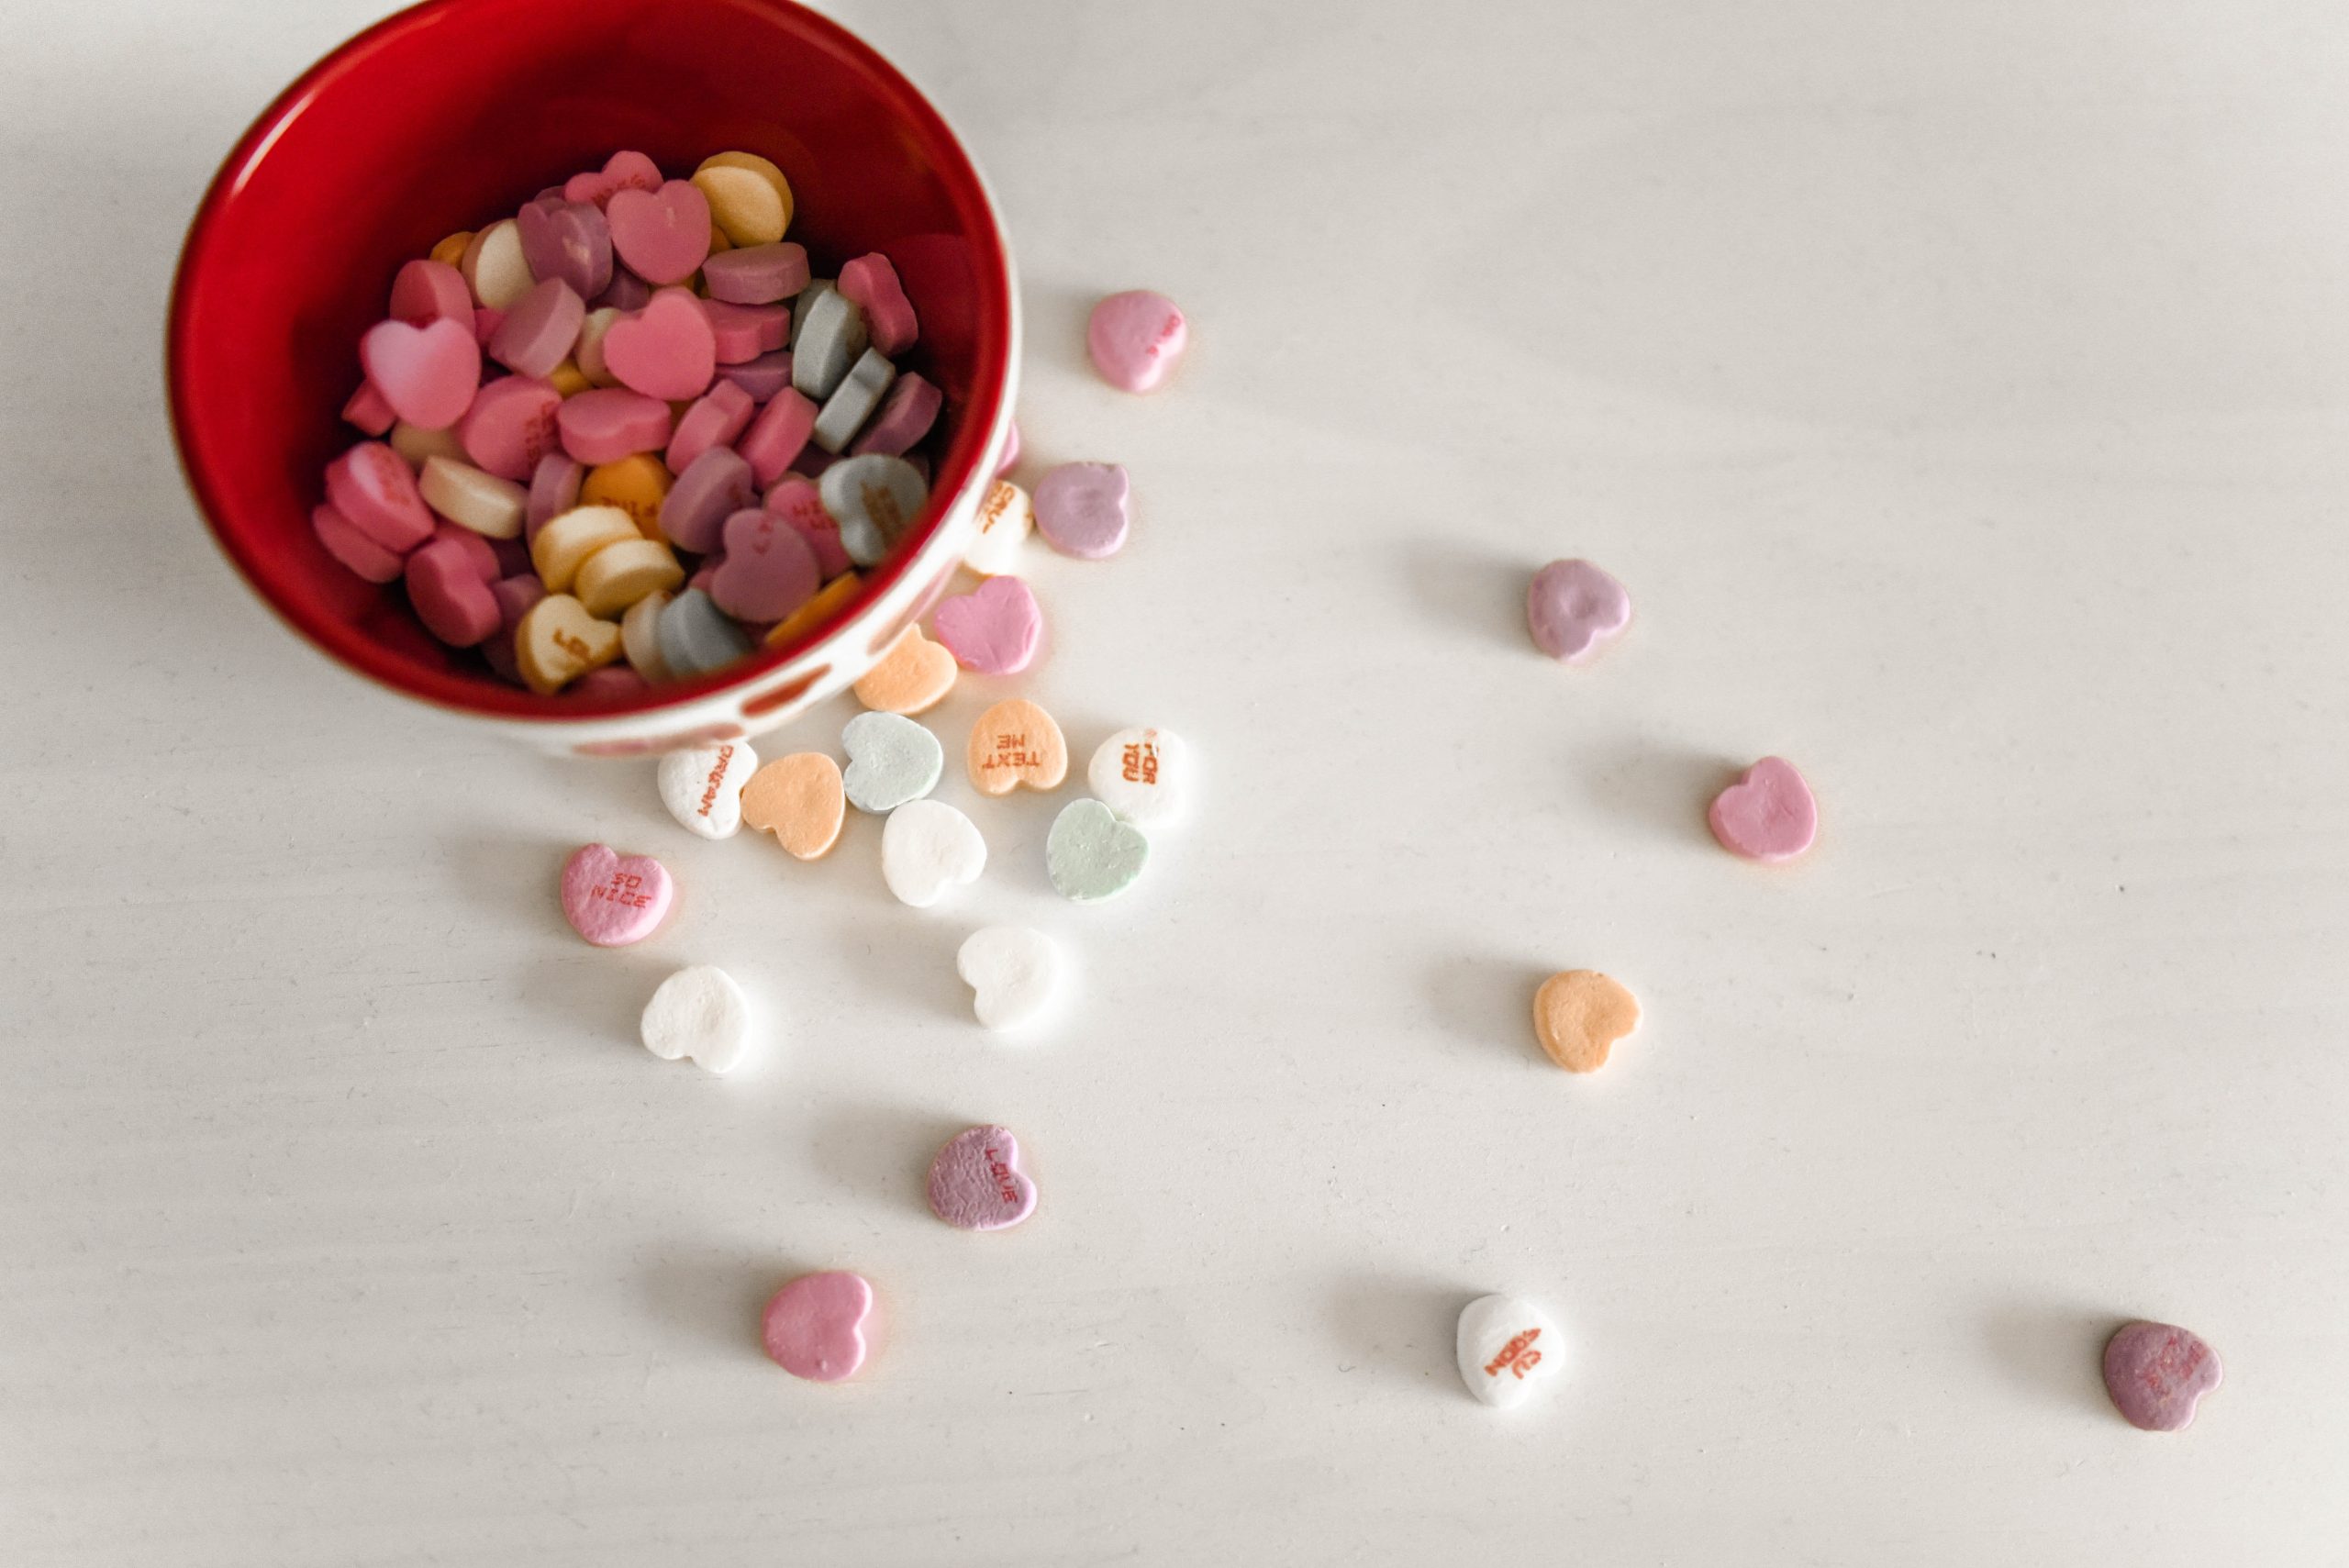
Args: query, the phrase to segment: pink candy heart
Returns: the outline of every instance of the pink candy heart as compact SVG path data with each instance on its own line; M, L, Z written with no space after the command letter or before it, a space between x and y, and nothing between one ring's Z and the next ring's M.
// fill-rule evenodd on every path
M612 252L608 227L602 212L588 201L535 201L525 206L517 216L518 231L525 261L534 278L542 282L561 280L584 300L594 298L610 284L612 273Z
M600 172L585 172L571 176L561 191L566 200L603 206L618 192L626 188L649 193L660 191L664 180L656 163L642 152L623 150L613 154Z
M973 594L947 599L939 605L933 618L933 632L963 666L985 673L1007 674L1023 670L1033 658L1043 628L1040 608L1026 584L1014 574L991 577Z
M481 381L481 356L471 322L439 317L421 327L389 319L369 329L362 339L359 353L368 379L400 418L423 429L445 429L464 415Z
M1154 389L1183 355L1187 340L1187 325L1182 312L1169 298L1150 291L1130 291L1106 297L1096 306L1087 323L1087 349L1096 369L1112 384L1129 392L1141 393Z
M716 341L708 318L698 298L684 288L664 288L656 293L640 311L614 319L601 345L607 368L622 384L635 391L667 402L697 397L710 385L716 369Z
M1017 1137L1007 1128L991 1125L971 1128L950 1140L934 1159L928 1176L927 1197L933 1213L948 1225L969 1230L996 1230L1017 1225L1031 1215L1038 1200L1034 1182L1019 1168L1019 1151Z
M1586 561L1566 560L1550 562L1536 573L1528 590L1527 611L1531 636L1542 651L1571 665L1586 662L1627 628L1632 609L1628 593L1618 580Z
M1721 792L1710 805L1708 822L1721 846L1741 857L1766 862L1787 862L1809 850L1815 839L1818 821L1816 801L1808 784L1792 764L1778 757L1765 757L1749 768L1737 783Z
M427 544L409 555L405 565L406 588L420 620L434 637L453 647L474 647L498 629L502 619L498 602L479 563L458 539L445 538ZM569 884L566 872L565 895L568 902ZM493 555L489 563L494 572L496 563Z
M1128 530L1129 477L1120 464L1069 463L1055 467L1037 484L1032 501L1036 528L1058 552L1082 559L1097 560L1116 554L1125 541Z
M518 375L500 378L483 387L457 429L460 442L473 464L495 476L518 483L530 480L539 462L560 445L560 420L566 402L558 391L544 381Z
M740 620L756 623L781 620L813 596L821 582L816 552L785 517L758 508L736 511L724 522L721 561L708 581L707 591L720 608Z
M2108 1342L2102 1361L2105 1384L2115 1407L2134 1427L2152 1431L2179 1431L2191 1424L2202 1396L2220 1386L2223 1374L2220 1359L2209 1343L2189 1330L2172 1325L2141 1321L2123 1326Z
M768 1356L794 1375L812 1381L831 1382L846 1379L860 1368L867 1351L863 1327L874 1303L871 1284L860 1275L841 1270L801 1276L784 1286L767 1304L763 1318L763 1342Z
M711 221L707 200L700 189L688 181L670 180L654 192L627 187L613 193L604 210L613 249L629 269L647 282L657 285L680 284L702 265L709 253Z
M627 946L651 935L666 915L674 896L674 883L664 866L649 856L622 857L599 842L580 848L567 862L561 878L561 898L565 917L575 930L592 944L607 947Z

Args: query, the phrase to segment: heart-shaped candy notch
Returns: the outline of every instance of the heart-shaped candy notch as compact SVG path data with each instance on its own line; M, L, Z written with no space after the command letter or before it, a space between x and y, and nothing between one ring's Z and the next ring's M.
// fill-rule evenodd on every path
M1535 1032L1542 1050L1558 1065L1575 1073L1594 1071L1607 1062L1613 1044L1637 1031L1642 1013L1636 997L1618 982L1597 971L1576 970L1552 974L1537 990L1532 1009Z
M610 374L629 389L666 402L696 397L707 389L715 373L717 346L709 321L697 298L688 289L664 288L656 293L641 310L615 319L606 333L601 345L604 362Z
M930 799L912 799L890 812L883 831L882 855L885 882L897 900L915 908L934 905L952 887L974 882L984 870L987 855L984 838L966 816L950 804Z
M887 653L852 689L859 702L870 710L910 716L921 713L937 705L952 691L957 678L958 663L952 652L925 638L918 626L908 626Z
M740 802L742 819L755 831L771 832L789 853L802 862L821 858L835 846L845 818L845 796L841 771L829 755L805 751L778 759L759 769L743 788Z
M1152 728L1132 728L1112 734L1096 751L1088 766L1087 782L1095 796L1128 820L1151 830L1181 820L1187 799L1190 770L1186 745L1174 732Z
M1056 466L1038 483L1032 498L1036 528L1057 552L1081 559L1100 561L1117 553L1126 540L1129 526L1130 480L1122 465L1080 462Z
M688 181L669 180L654 192L628 186L615 191L604 206L612 248L631 272L655 285L680 284L700 267L709 253L711 223L708 203L704 193Z
M1709 824L1717 841L1735 855L1763 862L1782 862L1799 857L1814 844L1818 825L1817 805L1809 786L1791 762L1774 756L1760 760L1714 799L1709 811Z
M896 714L870 712L857 716L844 727L841 743L851 761L842 776L847 799L860 810L875 815L886 814L930 792L942 772L943 751L933 734L915 721Z
M1539 1307L1519 1297L1492 1294L1471 1303L1461 1314L1456 1333L1457 1365L1464 1384L1475 1396L1489 1407L1507 1408L1521 1404L1563 1370L1564 1349L1557 1328Z
M2123 1418L2141 1429L2164 1432L2182 1430L2193 1422L2201 1397L2220 1386L2224 1373L2216 1351L2197 1334L2174 1325L2140 1321L2125 1325L2109 1340L2102 1360L2103 1376L2110 1397Z
M682 826L704 839L723 840L735 834L742 820L741 795L748 781L759 768L758 759L748 744L737 740L673 751L662 758L657 768L657 786L664 806Z
M966 754L967 772L974 786L987 795L1003 795L1022 785L1040 791L1053 790L1064 780L1067 767L1066 742L1056 722L1038 705L1026 699L1010 699L990 706L974 725Z
M863 1276L847 1271L829 1271L798 1277L786 1284L767 1303L762 1320L763 1345L768 1356L793 1375L814 1382L839 1382L856 1373L868 1353L863 1328L874 1305L872 1286Z
M1585 663L1623 633L1631 617L1630 595L1618 580L1586 560L1562 560L1546 564L1536 573L1528 590L1527 613L1531 638L1543 652L1570 665Z
M456 424L471 405L481 380L481 351L471 324L440 317L420 327L388 319L369 329L361 339L360 355L368 380L400 419L425 430L440 430Z
M723 1075L741 1064L750 1036L750 1010L747 997L727 972L714 966L697 965L678 970L663 981L647 1005L640 1018L640 1039L653 1055L671 1062L688 1057L711 1073Z
M928 1200L934 1214L950 1226L971 1231L999 1230L1019 1224L1034 1211L1038 1194L1033 1182L1020 1168L1018 1139L1006 1127L989 1125L971 1128L948 1141L934 1159L928 1176Z
M1047 869L1054 888L1072 900L1082 903L1098 902L1122 892L1139 877L1146 862L1150 846L1141 831L1097 801L1087 798L1072 801L1056 817L1047 840Z
M668 912L674 897L674 883L664 865L649 856L621 856L605 844L585 845L572 855L561 873L561 900L567 920L583 938L596 946L616 947L640 941L652 933Z
M932 622L939 639L961 665L986 674L1013 674L1025 669L1032 661L1042 633L1042 617L1031 591L1019 576L1007 574L988 578L975 592L944 600L936 609Z
M1057 990L1062 964L1057 946L1047 935L1030 929L1006 926L985 928L966 939L958 952L957 968L961 978L974 989L974 1011L980 1025L991 1030L1013 1029L1033 1019L1048 1006Z

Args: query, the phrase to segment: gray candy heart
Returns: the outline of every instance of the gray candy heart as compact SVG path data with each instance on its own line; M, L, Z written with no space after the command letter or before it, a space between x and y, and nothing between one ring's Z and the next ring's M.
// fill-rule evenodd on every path
M842 548L855 565L871 566L880 563L918 518L927 499L927 485L918 470L902 457L870 452L836 462L826 469L818 481L819 500L839 527Z
M884 815L910 801L929 795L942 773L943 751L941 744L926 727L900 715L869 711L850 721L842 732L842 746L851 760L843 773L843 787L850 802L867 814Z
M672 673L684 677L715 671L751 652L752 645L745 633L701 589L688 589L660 610L655 630L662 660Z
M793 384L796 390L819 404L829 398L846 376L852 365L867 348L868 331L861 310L834 288L815 297L796 319L793 344Z

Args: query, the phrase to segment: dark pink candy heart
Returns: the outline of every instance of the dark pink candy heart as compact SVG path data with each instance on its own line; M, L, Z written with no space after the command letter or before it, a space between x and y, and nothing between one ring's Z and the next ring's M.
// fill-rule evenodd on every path
M328 503L351 526L394 555L402 555L429 539L435 527L434 517L420 497L414 473L400 455L385 443L369 440L348 449L327 466L326 484Z
M509 375L484 385L458 429L460 442L474 464L495 476L518 483L529 480L539 462L558 445L558 421L565 401L549 383L527 377Z
M746 622L770 622L781 619L812 597L822 581L815 552L805 539L785 518L763 509L744 509L731 514L723 526L722 562L707 585L708 594L720 608Z
M470 322L440 318L418 327L398 320L386 320L369 329L361 340L360 354L369 380L401 419L424 429L445 429L463 416L481 381L481 356Z
M672 180L654 193L630 187L615 192L605 208L614 250L631 271L651 284L658 285L680 284L700 267L709 253L711 219L706 195L690 182Z
M607 368L623 385L664 402L696 397L711 384L717 364L715 338L700 300L686 289L665 288L656 293L642 310L614 320L601 346Z
M395 276L387 310L389 317L420 327L443 317L471 323L474 302L462 274L453 264L428 259L416 259L404 263Z
M452 540L436 539L408 556L404 573L407 593L420 620L435 638L453 647L471 647L481 643L499 628L501 617L498 601L468 552Z
M604 206L620 189L634 189L645 192L657 191L663 183L661 172L652 160L641 152L624 150L614 153L599 172L585 172L571 176L561 191L567 200Z
M559 278L584 300L595 298L607 287L612 279L613 261L609 230L603 213L590 202L562 201L552 205L534 201L518 214L518 229L524 259L533 277L542 282Z

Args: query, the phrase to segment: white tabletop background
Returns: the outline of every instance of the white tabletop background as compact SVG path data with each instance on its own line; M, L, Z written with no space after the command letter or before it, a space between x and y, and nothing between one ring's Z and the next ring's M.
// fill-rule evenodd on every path
M9 29L5 193L5 1069L0 1102L0 1560L35 1565L1434 1563L2296 1564L2335 1560L2349 1534L2349 12L2329 0L1421 5L852 4L837 9L935 94L997 183L1025 272L1029 461L1120 460L1138 493L1132 547L1108 565L1033 557L1052 650L1032 680L967 683L936 721L953 748L982 703L1016 687L1058 712L1080 754L1125 722L1178 728L1208 767L1199 811L1124 900L1080 910L1041 877L1049 801L974 802L994 861L970 897L922 913L887 898L868 820L824 863L688 839L659 811L650 766L548 762L360 686L278 629L215 554L181 488L163 425L159 324L180 231L214 162L277 86L378 12L367 0L28 0ZM772 1047L762 1071L725 1082L641 1051L633 1018L658 975L689 960L726 964L758 995ZM885 1338L854 1384L802 1385L760 1356L757 1307L794 1273L837 1265L877 1283ZM1006 918L1055 932L1083 972L1058 1023L1016 1043L975 1029L952 958L966 929ZM1457 1309L1495 1288L1547 1303L1572 1340L1556 1396L1509 1418L1472 1402L1452 1367ZM564 929L551 893L562 855L589 839L663 854L683 881L682 914L642 949L594 951ZM2100 1341L2140 1315L2198 1328L2229 1368L2189 1433L2141 1435L2103 1400ZM1712 846L1701 808L1733 768L1772 751L1798 761L1823 800L1820 847L1797 868L1756 869ZM919 1184L936 1144L981 1119L1019 1131L1043 1194L1024 1229L973 1238L929 1218ZM1192 312L1192 357L1161 396L1112 394L1082 363L1081 315L1100 292L1145 284ZM1636 596L1631 634L1586 670L1538 657L1521 627L1525 574L1563 554L1602 562ZM1648 1021L1596 1077L1548 1066L1527 1023L1534 980L1578 965L1625 978Z

